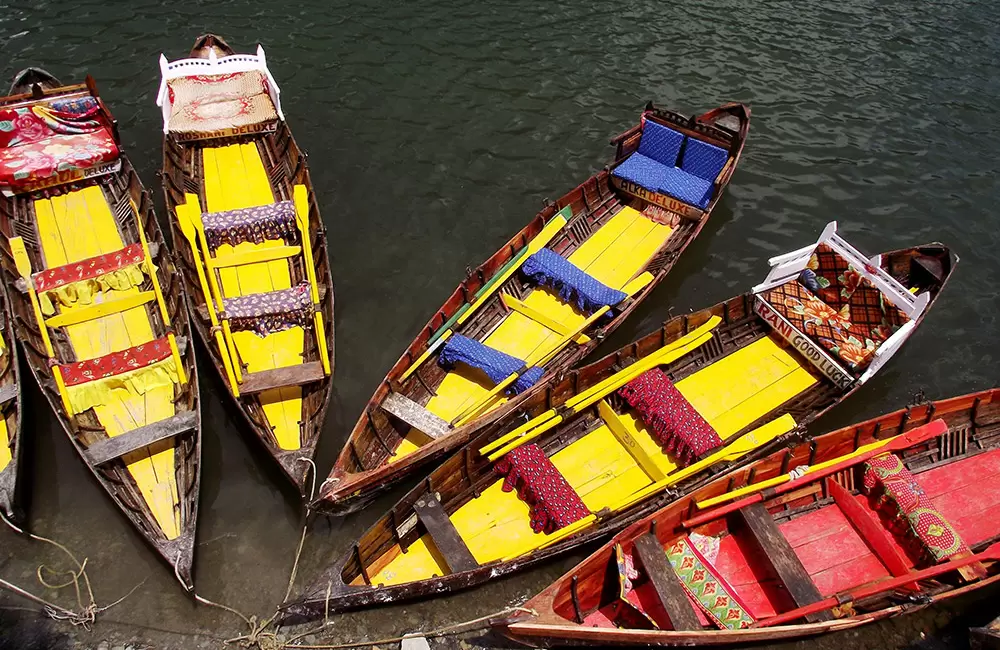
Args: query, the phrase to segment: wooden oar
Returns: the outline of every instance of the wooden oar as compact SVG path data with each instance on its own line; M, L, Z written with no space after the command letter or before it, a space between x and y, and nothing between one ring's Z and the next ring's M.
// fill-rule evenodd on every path
M206 275L206 268L202 266L199 253L199 245L195 227L186 212L190 203L185 203L175 207L174 213L182 233L188 241L207 310L214 335L229 383L234 396L240 397L239 384L235 375L233 365L234 361L230 357L229 349L224 341L217 317L210 287ZM198 198L193 195L185 195L189 202Z
M618 511L627 508L697 473L722 462L731 462L767 444L795 428L796 423L793 417L788 413L751 431L709 456L667 476L659 482L652 484L628 497L614 506L611 510Z
M568 409L595 396L594 402L643 372L661 363L663 358L667 358L678 350L687 351L701 345L711 337L710 331L720 323L722 318L712 317L706 323L684 336L676 340L619 372L594 385L577 395L568 399L563 408ZM557 409L550 409L494 441L479 449L479 454L485 455L516 439L535 428L543 425L557 416Z
M547 364L572 341L610 310L611 306L603 306L584 320L578 327L558 338L552 345L545 349L537 360L526 359L526 367L524 371L533 366L543 367ZM497 385L485 396L457 416L451 423L455 426L460 426L473 419L490 406L501 393L523 373L514 372ZM645 272L625 285L622 290L629 297L633 296L647 286L655 278L652 274Z
M534 439L563 421L588 407L641 374L658 365L669 363L697 348L712 338L710 331L722 320L718 317L712 317L709 321L694 331L607 379L567 401L559 411L553 408L480 450L481 455L485 450L494 449L488 456L489 461L494 461L515 448Z
M302 251L306 273L310 286L310 290L314 311L314 334L316 338L318 354L325 374L331 375L331 364L326 339L322 311L319 307L319 290L317 282L315 265L312 256L312 247L309 226L309 213L308 190L304 185L296 184L293 188L293 200L296 216L296 221L302 243Z
M701 508L724 502L746 494L751 495L682 522L682 526L690 528L718 518L752 504L777 495L793 491L805 485L831 475L881 454L905 449L939 436L949 431L947 425L941 418L897 436L865 445L854 452L819 464L808 469L802 477L791 480L788 474L752 484L697 504ZM774 490L763 491L775 486L781 486Z
M544 248L558 233L567 222L564 216L557 214L538 234L525 248L525 254L519 258L519 263L507 266L490 280L490 288L479 296L455 321L454 325L443 333L400 377L399 381L403 382L422 365L425 360L463 323L477 311L513 273L518 270L527 257Z
M758 620L753 627L758 628L775 626L803 618L809 615L819 613L848 602L853 602L892 590L919 581L936 577L944 573L962 568L979 562L1000 560L1000 543L994 543L982 552L951 560L941 564L901 576L863 586L851 591L827 598L812 604L794 609L784 613Z

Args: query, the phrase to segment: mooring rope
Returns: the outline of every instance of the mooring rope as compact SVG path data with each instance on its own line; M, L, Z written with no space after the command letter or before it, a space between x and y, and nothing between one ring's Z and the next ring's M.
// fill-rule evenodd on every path
M70 610L50 602L8 581L0 579L0 586L41 606L44 613L54 620L65 620L76 626L80 626L89 631L91 625L96 622L97 615L119 604L134 593L146 580L136 584L129 592L109 605L97 606L90 581L86 570L87 558L80 562L68 548L57 541L23 530L8 519L9 518L0 510L0 519L14 531L31 539L53 545L70 558L77 569L58 572L44 564L40 564L36 570L36 578L46 588L57 591L73 585L79 610ZM70 576L64 583L53 584L46 580L43 575L44 570L55 576L63 574ZM88 602L85 606L81 587L81 578L86 589Z

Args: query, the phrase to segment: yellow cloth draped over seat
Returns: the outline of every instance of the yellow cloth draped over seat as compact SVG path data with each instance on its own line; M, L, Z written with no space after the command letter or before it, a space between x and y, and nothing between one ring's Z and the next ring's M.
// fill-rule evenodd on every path
M113 391L124 390L132 397L139 398L149 392L161 387L172 386L180 381L178 375L176 363L173 357L167 358L144 367L92 381L66 387L70 403L75 413L82 413L91 408L106 405L117 399Z
M127 266L112 272L93 278L70 283L50 290L38 293L39 303L44 315L50 316L55 313L55 304L65 307L71 307L81 305L88 305L102 301L97 299L101 294L110 290L123 291L141 286L145 280L144 267L141 263Z

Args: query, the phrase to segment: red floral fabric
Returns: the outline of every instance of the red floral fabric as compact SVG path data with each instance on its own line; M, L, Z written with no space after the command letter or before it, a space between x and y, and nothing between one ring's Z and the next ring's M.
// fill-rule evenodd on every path
M32 279L36 291L41 292L48 291L70 283L95 278L121 269L127 266L139 264L144 261L144 253L141 243L135 243L115 252L85 259L74 263L52 268L33 274Z
M93 359L59 366L66 386L71 386L104 378L145 367L171 356L171 350L168 337L164 337L141 345Z
M529 505L532 530L537 533L551 533L575 522L591 514L579 496L548 458L538 445L532 443L516 448L495 463L494 471L505 478L501 489L506 493L516 489L520 499Z
M660 369L654 368L637 377L620 389L619 394L635 410L666 453L673 454L682 465L687 465L723 444L722 439L680 392Z
M110 132L104 127L90 133L74 134L58 134L9 147L0 148L0 184L15 187L24 186L56 175L61 172L88 169L117 159L119 151Z
M940 562L958 553L971 553L970 549L958 533L938 510L934 507L917 481L898 456L887 452L866 462L863 483L864 488L875 501L875 506L889 519L893 532L910 535L918 544L918 552L934 562Z

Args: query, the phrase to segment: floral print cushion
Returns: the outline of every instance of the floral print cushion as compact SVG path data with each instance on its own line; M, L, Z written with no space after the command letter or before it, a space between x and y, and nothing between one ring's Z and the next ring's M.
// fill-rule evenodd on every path
M73 134L57 134L34 141L26 141L15 146L0 148L0 185L17 187L55 176L61 172L88 169L117 159L119 150L110 132L103 127L89 133Z
M819 244L809 260L807 268L815 274L819 288L817 295L820 300L838 309L850 301L862 277L858 271L852 267L848 261L826 244Z
M170 104L168 127L171 132L209 132L241 127L276 120L278 116L269 94L267 80L259 70L213 75L193 75L170 80L167 85Z

